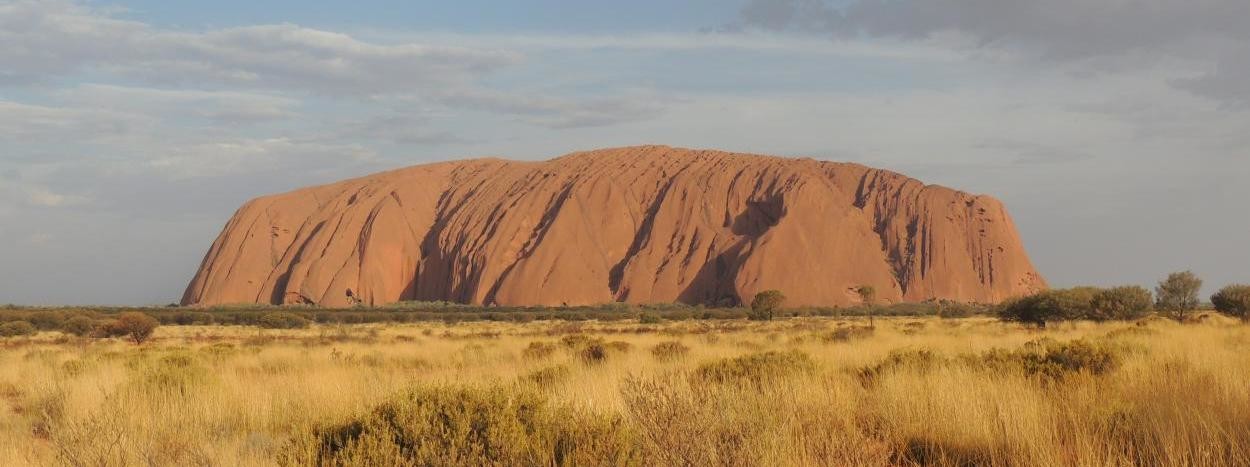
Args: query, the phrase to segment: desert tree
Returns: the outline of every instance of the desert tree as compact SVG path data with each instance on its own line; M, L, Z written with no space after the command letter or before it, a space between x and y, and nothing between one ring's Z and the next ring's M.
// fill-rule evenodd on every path
M786 298L782 292L778 290L766 290L756 294L751 303L751 310L749 316L750 320L765 321L772 320L777 309L781 307Z
M1238 318L1244 321L1250 321L1250 285L1240 284L1235 284L1224 287L1211 297L1212 304L1221 313Z
M1120 320L1131 320L1144 317L1151 309L1154 301L1150 291L1140 286L1121 286L1102 290L1095 293L1090 301L1089 311L1086 317L1095 321Z
M159 321L151 316L141 312L125 312L118 315L114 322L109 325L112 329L111 334L125 336L136 344L141 344L150 338L159 325Z
M1191 271L1170 273L1164 280L1160 281L1156 289L1156 308L1170 317L1179 321L1185 320L1193 310L1197 308L1199 304L1198 295L1203 283L1201 279Z
M865 307L869 316L870 326L875 328L875 323L874 316L875 314L876 292L874 287L870 285L862 285L854 289L860 298L861 302Z

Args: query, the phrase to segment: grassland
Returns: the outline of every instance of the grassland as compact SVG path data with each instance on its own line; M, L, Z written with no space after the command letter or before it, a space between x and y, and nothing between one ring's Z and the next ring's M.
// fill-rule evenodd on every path
M1250 327L1214 315L1193 325L1155 319L1132 323L1067 323L1036 329L986 318L878 318L873 329L861 318L800 317L760 323L738 319L668 321L653 325L633 321L433 322L342 325L320 324L300 330L265 330L243 326L164 326L142 346L115 339L74 338L55 332L0 340L0 457L6 465L152 465L413 464L855 465L1250 465Z

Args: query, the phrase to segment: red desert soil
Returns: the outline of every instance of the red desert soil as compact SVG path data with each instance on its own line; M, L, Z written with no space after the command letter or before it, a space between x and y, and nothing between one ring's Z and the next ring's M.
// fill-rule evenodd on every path
M416 166L252 200L239 209L212 246L181 301L188 305L247 303L383 304L403 300L444 300L477 304L524 305L679 302L713 304L749 303L756 291L782 289L791 305L847 305L857 303L856 286L873 285L881 302L916 301L935 298L988 303L1047 287L1029 261L1010 217L999 201L917 181L899 174L853 164L645 145L576 153L543 162L478 159Z

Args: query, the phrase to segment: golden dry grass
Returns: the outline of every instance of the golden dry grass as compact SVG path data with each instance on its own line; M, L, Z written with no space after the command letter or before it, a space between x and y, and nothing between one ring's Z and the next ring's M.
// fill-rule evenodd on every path
M1200 324L1182 325L1160 320L1145 323L1071 324L1036 330L986 319L878 319L875 332L836 331L864 325L863 321L796 319L769 322L672 322L663 324L535 322L319 327L305 330L267 331L238 327L162 327L147 345L66 338L56 333L0 341L0 457L6 465L273 465L314 427L350 421L412 387L524 388L541 394L553 405L622 419L642 464L835 465L1249 465L1250 454L1250 327L1214 317ZM1063 343L1079 339L1114 353L1118 364L1102 375L1078 370L1058 378L977 363L992 349L1018 350L1045 337ZM776 359L779 370L758 371L748 359L733 363L751 368L699 369L731 358L768 353L800 356L802 363ZM937 363L894 365L866 378L863 371L892 357L927 350ZM584 343L570 335L602 340L603 358L586 355Z

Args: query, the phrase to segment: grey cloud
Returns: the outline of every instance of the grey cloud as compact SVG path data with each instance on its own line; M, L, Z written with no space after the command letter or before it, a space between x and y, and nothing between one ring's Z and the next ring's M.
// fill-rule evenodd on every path
M1156 61L1164 57L1211 64L1215 70L1178 83L1185 90L1235 104L1245 104L1250 96L1250 27L1245 26L1250 14L1250 2L1243 0L1054 0L1041 2L1030 0L854 0L838 8L824 0L752 0L740 11L738 20L728 28L805 31L829 34L839 38L877 37L907 40L932 40L949 34L966 38L978 49L1010 50L1019 56L1048 61L1078 61L1086 71L1113 65L1115 60Z
M1095 158L1092 154L1071 149L1029 142L1006 140L989 140L976 145L975 148L988 150L993 152L1011 156L1010 165L1027 165L1062 164L1089 160Z

